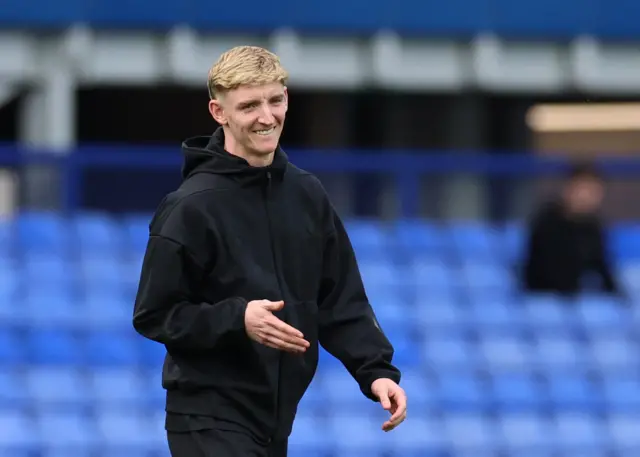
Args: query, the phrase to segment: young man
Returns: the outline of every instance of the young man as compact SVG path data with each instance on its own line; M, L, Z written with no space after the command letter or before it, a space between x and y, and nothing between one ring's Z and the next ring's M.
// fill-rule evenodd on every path
M210 116L221 125L211 137L197 137L184 142L183 184L162 201L150 225L150 235L134 310L133 325L141 335L165 345L167 354L163 370L163 387L167 390L166 425L172 455L178 457L214 456L219 457L284 457L297 406L315 373L318 359L318 342L344 364L366 397L378 402L392 415L382 428L388 432L406 418L406 395L399 385L400 373L392 364L393 348L381 330L369 304L347 234L318 179L289 163L279 144L288 104L287 74L275 55L259 47L242 46L227 51L209 71Z

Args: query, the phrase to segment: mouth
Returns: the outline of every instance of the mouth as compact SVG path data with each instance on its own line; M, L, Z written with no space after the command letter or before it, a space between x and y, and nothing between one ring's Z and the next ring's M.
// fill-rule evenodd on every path
M275 126L268 129L258 130L254 131L257 135L264 136L266 136L274 132L275 128Z

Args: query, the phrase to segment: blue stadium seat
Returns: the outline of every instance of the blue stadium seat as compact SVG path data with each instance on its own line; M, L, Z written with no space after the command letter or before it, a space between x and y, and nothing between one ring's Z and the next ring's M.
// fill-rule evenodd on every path
M79 271L82 276L84 283L90 295L106 295L111 296L118 295L122 295L124 270L118 257L112 253L95 256L90 252L83 259L79 266Z
M121 228L115 220L108 214L88 212L77 214L72 221L72 232L79 250L82 255L88 254L93 256L101 254L112 255L120 253L122 245L122 232Z
M390 441L386 438L389 436L381 430L381 426L384 421L386 416L380 415L378 419L374 418L371 414L363 414L361 415L350 412L343 407L334 411L329 420L329 424L327 437L330 442L334 443L334 455L359 455L377 457L381 457L387 453L390 449Z
M299 411L304 414L324 414L329 410L330 406L328 406L327 397L321 383L322 375L317 374L316 376L309 386L302 399L299 405Z
M420 220L405 220L397 220L392 226L391 237L390 243L403 257L407 261L416 255L421 258L430 258L442 256L445 252L449 241L445 235L445 232L442 227L430 221Z
M542 414L530 413L521 413L515 412L501 415L498 420L499 437L500 443L499 447L505 451L507 455L526 455L527 452L533 454L548 452L553 452L553 445L551 438L553 429L550 423Z
M488 400L485 394L486 389L484 384L478 379L470 374L465 375L461 374L443 374L438 376L437 382L433 384L431 388L435 390L438 406L446 411L479 411L487 408Z
M551 407L558 411L588 411L596 412L600 410L604 404L602 393L590 378L585 375L566 373L554 375L549 374L547 380L547 391Z
M495 259L498 245L498 231L493 226L482 223L469 221L450 222L448 235L451 237L454 252L458 258L469 259L481 259L487 262L491 262Z
M417 296L427 300L432 297L452 296L454 289L460 284L460 279L457 275L455 270L441 258L436 259L418 258L408 265L412 277L412 281L417 287Z
M38 449L38 436L34 433L35 425L30 417L23 411L16 409L8 409L0 408L0 448L11 452L19 453L32 452Z
M477 348L467 339L462 335L456 332L441 331L441 332L426 333L424 337L424 341L422 345L422 357L424 365L431 368L437 372L462 371L473 370L479 366L479 362L477 352Z
M608 373L624 373L633 370L640 365L640 357L637 344L632 338L622 335L607 335L601 336L593 335L589 346L591 357L598 369Z
M17 298L16 294L19 288L20 282L20 277L14 262L8 258L0 257L0 323L5 317L5 311L8 307L8 302L12 302ZM7 317L12 314L7 312Z
M144 407L147 402L146 391L147 385L141 377L141 373L134 369L128 368L102 368L92 370L89 376L89 390L96 405L101 408L109 407L114 408L131 408L135 406Z
M492 399L496 409L500 411L539 411L542 405L542 400L544 397L542 388L536 380L532 376L524 374L504 374L494 376L490 382Z
M470 305L467 311L471 326L484 333L495 331L500 331L512 329L517 329L525 325L524 313L521 306L503 298L491 298L481 294L474 294L469 297L470 301Z
M37 409L44 408L57 411L64 410L81 410L89 405L91 397L88 387L88 380L85 375L74 367L39 367L35 366L27 371L25 378L26 388Z
M8 258L12 257L13 252L14 240L14 229L12 221L9 217L0 216L0 259L4 258Z
M319 433L319 431L328 429L328 425L326 419L313 414L298 413L295 420L288 445L288 452L293 457L320 456L330 454L332 446L324 433Z
M507 269L505 265L476 261L463 261L459 273L462 279L462 285L473 294L481 293L488 296L495 296L502 297L513 292L515 285L513 274Z
M133 313L133 301L127 302L123 297L114 293L113 295L107 294L103 295L93 294L87 294L82 301L79 312L82 317L82 321L88 326L93 329L111 330L126 329L131 329Z
M577 311L582 324L586 327L589 332L607 332L614 333L627 330L633 322L630 318L630 313L628 307L619 300L613 297L603 296L593 294L581 297Z
M2 370L6 367L16 366L22 363L26 360L26 355L23 340L18 332L8 327L0 327L0 370Z
M615 450L619 453L623 452L636 453L640 452L640 433L637 432L640 430L640 415L636 410L632 413L626 414L619 414L617 413L609 415L608 420L607 428L614 443Z
M640 240L638 236L640 232L640 226L636 223L631 223L629 224L618 224L609 228L609 240L613 257L619 261L636 260L640 260Z
M144 391L144 395L142 400L144 404L143 406L149 409L164 412L166 399L166 392L162 386L162 366L140 370L140 378L141 376Z
M480 336L478 347L486 368L490 372L496 373L511 372L525 372L532 369L531 356L531 346L517 332L502 332L498 333L488 332Z
M634 372L634 374L611 376L605 373L602 379L602 394L608 411L615 413L631 413L640 411L640 377Z
M455 302L445 299L441 300L426 300L422 303L418 302L417 304L416 314L413 318L416 324L421 326L426 335L437 331L446 330L458 330L465 327L465 325L468 321L468 317L463 309Z
M112 453L120 451L121 455L144 455L158 447L166 438L166 434L162 429L158 429L152 420L152 416L137 411L103 408L98 413L96 419L97 434L100 447L105 451Z
M70 455L75 455L79 453L87 453L95 447L97 443L97 434L93 421L85 413L77 412L48 411L38 414L36 421L36 427L31 428L31 432L36 434L44 450L55 450L59 452L65 451Z
M318 388L322 389L324 395L329 409L335 411L346 408L350 410L363 411L373 411L376 405L364 397L360 390L358 385L344 367L343 369L331 370L324 373L318 378L319 384Z
M536 365L538 369L554 372L574 372L578 370L584 371L592 368L592 362L586 349L582 342L576 338L569 335L540 335L534 347L533 356L531 361Z
M69 252L69 243L70 239L67 221L64 217L54 212L34 212L20 213L15 222L16 226L16 241L21 250L27 253L36 252L42 254L50 254L67 255Z
M142 335L134 335L133 338L138 350L138 358L141 364L147 367L160 368L162 367L166 354L166 349L164 345L141 336Z
M503 251L503 257L509 265L514 265L520 262L523 257L524 251L526 244L527 229L522 222L512 221L499 228L499 232L498 234L500 241L498 244L499 248Z
M451 451L455 453L468 452L478 452L478 453L495 451L499 444L498 433L493 422L481 414L453 414L449 415L445 415L443 419L444 431Z
M345 220L345 227L357 257L360 262L364 262L368 260L380 260L389 258L387 227L382 223L378 221L358 220Z
M137 340L140 336L136 334L130 328L125 331L94 330L83 337L83 346L85 357L85 362L92 366L108 367L113 366L138 366L140 362L140 355L137 349Z
M50 289L30 289L24 297L23 310L26 314L31 326L65 329L84 326L85 323L83 315L73 293L69 291Z
M609 444L607 437L606 422L589 414L581 413L559 413L555 417L552 423L554 430L553 438L557 450L566 454L581 455L586 452L605 452Z
M26 344L28 360L33 364L42 365L61 365L70 366L75 365L80 366L84 362L83 358L81 340L74 334L65 330L45 328L39 329L32 328L28 333Z
M26 410L32 400L31 396L26 388L22 371L20 366L12 367L4 366L0 371L0 411L9 409L18 410Z
M557 296L540 294L524 296L522 305L526 316L526 320L533 329L537 331L555 331L563 333L567 331L573 331L577 325L577 315L575 311L575 307L571 305Z

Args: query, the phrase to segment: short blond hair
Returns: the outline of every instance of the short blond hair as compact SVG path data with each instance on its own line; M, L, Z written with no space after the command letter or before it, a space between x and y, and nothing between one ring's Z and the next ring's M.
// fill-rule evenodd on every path
M278 56L264 48L255 46L237 46L223 53L209 71L208 76L208 90L210 98L214 99L221 94L243 85L259 85L280 82L285 85L289 75L282 66Z

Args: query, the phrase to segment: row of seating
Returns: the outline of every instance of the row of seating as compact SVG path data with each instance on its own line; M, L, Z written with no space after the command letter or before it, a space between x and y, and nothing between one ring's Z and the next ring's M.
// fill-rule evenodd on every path
M438 452L476 452L479 456L502 450L522 455L542 455L546 451L569 451L581 456L611 450L626 452L640 451L640 437L637 432L640 422L640 414L615 414L600 418L577 413L568 413L549 416L513 413L492 416L453 414L436 417L425 416L409 421L389 435L379 430L384 414L358 414L345 410L327 418L301 413L297 418L289 445L293 456L314 455L363 456L368 455L381 456L393 451L399 455L428 456ZM69 455L82 455L100 448L110 456L127 449L130 455L146 455L152 452L166 452L163 429L163 415L105 409L94 415L76 413L44 412L34 416L11 410L0 413L0 449L24 450L42 448Z
M452 221L447 223L419 220L400 220L391 222L352 220L347 220L345 224L356 249L361 257L383 256L392 250L397 254L416 253L423 255L440 255L448 253L456 253L463 258L479 257L485 260L501 257L512 259L521 252L526 230L521 222L495 224L472 221ZM131 215L119 218L100 213L84 213L68 217L51 212L29 212L18 215L16 219L0 221L0 247L4 253L20 254L25 252L69 254L76 251L96 253L135 252L143 251L147 242L151 214ZM637 236L638 226L633 223L611 227L610 234L613 251L617 258L640 258L640 241Z

